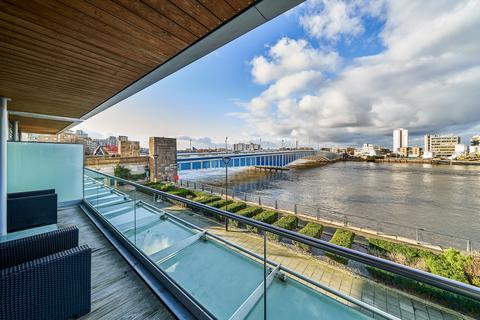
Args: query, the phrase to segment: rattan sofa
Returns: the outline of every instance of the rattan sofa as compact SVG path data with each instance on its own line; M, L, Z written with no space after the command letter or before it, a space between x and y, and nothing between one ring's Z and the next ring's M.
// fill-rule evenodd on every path
M78 246L78 230L75 226L15 240L0 243L0 319L58 319L77 318L91 311L91 250L87 245Z

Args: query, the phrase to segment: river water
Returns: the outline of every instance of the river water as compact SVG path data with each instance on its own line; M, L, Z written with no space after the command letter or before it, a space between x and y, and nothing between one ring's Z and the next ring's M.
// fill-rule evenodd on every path
M389 223L425 229L465 239L471 239L477 251L480 243L480 166L456 166L420 164L406 164L359 162L338 162L318 167L294 169L278 172L268 172L252 169L229 169L229 189L251 193L256 195L304 205L317 206L337 212L363 217ZM196 171L181 172L181 178L224 187L225 172L221 170L200 170Z

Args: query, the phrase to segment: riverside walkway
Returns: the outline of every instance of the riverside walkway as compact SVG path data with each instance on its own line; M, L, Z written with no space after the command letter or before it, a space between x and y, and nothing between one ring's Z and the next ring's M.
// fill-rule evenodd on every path
M390 288L358 275L340 267L336 267L320 259L291 248L274 241L268 241L267 248L268 258L308 277L320 283L347 294L390 313L402 319L409 320L436 320L459 319L472 319L442 307L407 294L398 290ZM174 205L165 201L152 202L152 197L141 193L137 193L137 198L149 203L196 225L258 254L263 256L263 238L247 231L230 226L229 231L225 231L225 225L186 208Z

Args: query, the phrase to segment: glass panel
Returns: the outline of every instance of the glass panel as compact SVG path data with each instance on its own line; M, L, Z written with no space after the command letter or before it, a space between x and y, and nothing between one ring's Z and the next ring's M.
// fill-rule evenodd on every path
M8 168L7 189L9 193L27 191L32 191L46 189L55 189L58 196L58 202L62 203L81 200L83 197L83 187L82 183L83 173L83 145L76 144L43 143L23 142L8 142L7 161Z
M262 319L266 310L268 319L317 318L361 319L370 317L382 318L382 312L402 318L429 318L445 318L458 317L460 312L478 318L479 303L381 270L365 265L271 233L266 235L252 226L231 217L226 225L225 216L216 212L189 209L182 202L128 183L122 183L98 173L86 172L84 183L94 197L86 200L94 206L96 210L141 250L184 290L215 317L220 318L243 315L250 319ZM311 237L365 251L365 239L357 234L358 241L354 242L347 233L336 235L343 226L336 224L329 224L319 220L315 224L298 221L296 216L277 211L273 208L260 207L254 203L244 203L239 200L247 195L238 193L232 203L226 204L224 199L191 182L184 181L183 186L160 182L151 187L229 211L238 215L273 224L281 228L298 232ZM316 214L313 208L298 206L300 211ZM273 212L274 218L267 218L268 212ZM264 282L268 288L265 295L263 289ZM264 266L264 256L268 260Z

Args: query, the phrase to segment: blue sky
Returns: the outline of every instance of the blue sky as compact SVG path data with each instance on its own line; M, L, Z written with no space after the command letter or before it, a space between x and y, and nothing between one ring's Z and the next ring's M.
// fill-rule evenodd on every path
M475 28L480 22L480 16L471 12L477 4L467 1L454 4L418 2L414 5L385 1L363 1L312 0L239 38L137 94L81 124L78 128L86 130L95 137L123 134L140 141L145 146L149 135L179 137L180 147L187 147L189 137L198 148L222 143L227 135L230 142L261 139L274 145L285 139L312 145L358 145L364 142L391 145L391 129L400 126L411 129L412 143L421 143L421 135L425 133L456 133L465 137L478 131L480 116L467 117L479 95L471 88L478 76L479 61L472 50ZM452 117L433 115L450 111L449 107L459 93L467 99ZM424 30L426 20L434 25L437 19L443 32L428 32ZM463 32L455 47L448 46L451 40L445 35ZM441 89L443 99L434 100L431 95ZM464 25L457 23L459 18L472 22ZM443 60L446 68L436 65ZM298 61L289 61L290 57L298 57ZM292 81L299 82L298 86L292 87Z

